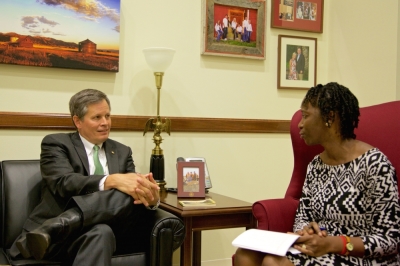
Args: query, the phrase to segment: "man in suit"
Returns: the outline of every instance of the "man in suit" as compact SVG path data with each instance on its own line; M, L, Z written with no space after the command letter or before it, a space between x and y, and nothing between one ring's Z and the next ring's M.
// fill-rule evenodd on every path
M110 104L108 97L100 91L92 89L86 89L75 94L70 100L70 113L77 132L67 134L63 133L47 135L42 141L40 162L42 175L42 198L40 203L33 211L25 223L21 234L10 249L10 255L15 258L22 256L28 258L32 256L36 259L67 260L74 265L111 265L111 256L116 250L125 249L136 240L130 229L137 225L147 211L156 209L159 204L159 188L151 174L143 175L135 172L131 148L108 138L111 127Z
M305 58L303 54L302 55L302 51L301 47L298 47L297 50L296 64L296 68L298 80L303 80L304 69L305 65Z

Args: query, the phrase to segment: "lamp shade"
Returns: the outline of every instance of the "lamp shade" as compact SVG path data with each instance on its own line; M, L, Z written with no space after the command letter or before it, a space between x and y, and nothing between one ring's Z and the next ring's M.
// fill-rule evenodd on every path
M172 61L175 51L174 49L161 47L150 47L152 48L147 48L143 49L143 50L147 63L153 71L154 72L164 72L168 68Z

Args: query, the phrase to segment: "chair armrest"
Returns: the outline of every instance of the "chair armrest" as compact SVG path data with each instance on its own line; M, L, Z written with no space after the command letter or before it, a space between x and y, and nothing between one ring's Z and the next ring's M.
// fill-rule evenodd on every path
M172 266L172 256L174 251L180 247L184 240L185 236L185 227L181 219L174 215L159 208L153 211L147 210L144 213L144 217L134 228L137 239L132 242L134 253L145 252L147 261L146 265L151 266Z
M154 225L152 232L151 241L150 248L151 246L150 266L163 265L172 265L172 256L173 252L181 246L184 240L185 236L185 227L182 220L176 216L166 211L159 209L157 209L154 213L153 219Z
M271 199L258 201L254 203L252 208L253 214L256 218L258 222L258 228L260 229L281 232L291 232L293 229L294 220L299 201L291 198L286 198L282 199Z

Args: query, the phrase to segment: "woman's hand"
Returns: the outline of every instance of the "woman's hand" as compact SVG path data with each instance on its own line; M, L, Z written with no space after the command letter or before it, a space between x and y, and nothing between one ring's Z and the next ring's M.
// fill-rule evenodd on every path
M330 239L332 237L326 236L321 236L317 234L313 233L314 234L308 234L307 231L304 235L299 237L296 242L294 246L294 248L307 255L315 257L321 256L330 252L331 248Z
M304 226L302 230L296 231L295 233L300 236L295 243L294 247L303 253L308 255L317 257L328 253L329 247L329 242L326 241L328 236L325 228L321 227L315 222L310 222L308 225Z
M304 226L302 230L296 231L295 233L301 236L305 235L309 235L316 234L322 237L326 237L327 235L326 229L324 227L320 227L317 222L310 222L308 225Z

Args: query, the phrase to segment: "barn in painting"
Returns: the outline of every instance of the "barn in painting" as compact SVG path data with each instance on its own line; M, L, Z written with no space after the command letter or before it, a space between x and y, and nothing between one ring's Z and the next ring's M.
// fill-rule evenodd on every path
M78 43L79 52L92 54L96 54L97 50L97 44L93 42L88 39Z
M29 36L25 36L27 37L24 37L20 39L19 38L17 42L19 47L29 48L33 48L33 41L31 37Z

